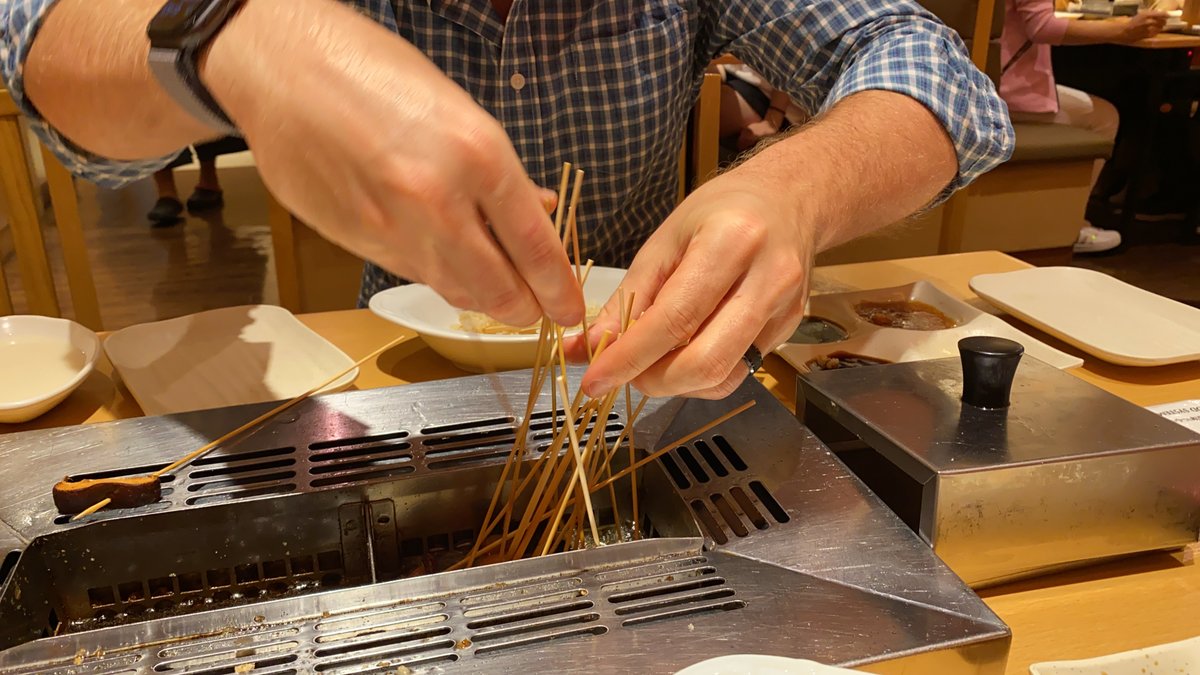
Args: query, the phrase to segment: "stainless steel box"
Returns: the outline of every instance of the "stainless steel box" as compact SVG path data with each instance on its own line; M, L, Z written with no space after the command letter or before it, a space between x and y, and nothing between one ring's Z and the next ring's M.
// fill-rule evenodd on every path
M962 367L956 358L809 373L799 377L797 414L863 481L932 546L935 552L962 578L975 588L1114 556L1177 547L1196 541L1200 518L1200 435L1042 362L1026 357L1016 372L1009 409L985 410L961 403Z

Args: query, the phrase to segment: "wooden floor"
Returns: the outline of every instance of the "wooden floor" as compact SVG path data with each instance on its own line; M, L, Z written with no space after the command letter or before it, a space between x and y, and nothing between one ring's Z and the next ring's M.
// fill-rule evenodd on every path
M219 307L278 302L264 188L253 167L244 164L220 169L226 204L225 209L201 216L187 216L181 224L166 228L152 228L145 216L157 197L149 180L118 190L105 190L83 181L77 181L81 211L105 329L116 329L138 323L178 316ZM4 262L18 312L25 302L11 253ZM54 228L44 230L58 281L64 279ZM181 169L176 172L181 196L189 196L196 180L195 170ZM59 297L69 315L69 298Z
M105 325L109 329L227 306L261 303L278 304L269 229L266 223L265 191L247 153L221 158L221 177L226 199L225 209L203 217L188 216L181 225L161 229L151 228L145 217L156 197L149 180L112 192L78 181L82 215ZM1150 241L1134 245L1114 255L1076 259L1075 264L1096 269L1156 293L1200 306L1200 247ZM11 253L0 235L0 254L20 312L23 300ZM186 197L195 185L196 170L187 168L176 171L180 193ZM58 261L54 229L46 229L52 259ZM64 279L61 267L54 273ZM69 297L61 300L69 308Z

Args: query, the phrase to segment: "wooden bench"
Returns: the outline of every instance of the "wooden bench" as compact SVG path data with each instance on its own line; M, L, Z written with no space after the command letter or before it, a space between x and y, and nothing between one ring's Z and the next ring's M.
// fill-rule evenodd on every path
M957 193L943 206L907 222L861 238L819 255L820 265L983 250L1001 250L1038 264L1068 262L1084 217L1095 159L1109 157L1112 144L1094 133L1064 125L1042 124L1015 124L1016 142L1013 158ZM998 40L1004 23L1004 4L995 0L922 0L923 5L962 35L976 65L997 82L1000 70Z
M941 252L999 250L1018 254L1038 263L1064 263L1070 260L1071 248L1079 233L1090 192L1095 160L1110 156L1113 144L1104 137L1086 130L1064 125L1019 123L1015 125L1017 143L1011 159L963 190L948 208L943 226Z

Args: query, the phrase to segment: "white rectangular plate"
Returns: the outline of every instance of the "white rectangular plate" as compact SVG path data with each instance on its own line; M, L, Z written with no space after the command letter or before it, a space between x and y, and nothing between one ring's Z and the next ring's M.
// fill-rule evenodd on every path
M1032 664L1029 669L1032 675L1175 675L1200 673L1200 637L1187 640L1090 659L1066 661L1047 662Z
M1082 359L1069 355L1023 333L996 317L988 314L946 293L930 282L920 281L913 284L890 288L812 296L806 315L833 321L847 331L848 338L840 342L817 344L799 344L787 343L775 349L783 358L800 370L806 370L811 359L837 352L846 352L893 362L906 362L959 356L957 342L966 336L987 335L1011 339L1023 345L1026 354L1059 369L1071 368L1082 364ZM854 305L863 301L912 300L922 302L939 309L957 324L954 328L930 331L912 330L878 326L858 317Z
M1096 271L1070 267L1044 267L997 274L980 275L971 279L970 286L975 293L1012 315L1105 361L1127 366L1157 366L1200 359L1200 310L1141 289Z
M353 359L304 325L285 309L267 304L219 309L162 321L131 326L111 334L104 343L105 352L136 401L148 416L293 398L353 364ZM349 387L358 375L357 368L322 391L338 391Z

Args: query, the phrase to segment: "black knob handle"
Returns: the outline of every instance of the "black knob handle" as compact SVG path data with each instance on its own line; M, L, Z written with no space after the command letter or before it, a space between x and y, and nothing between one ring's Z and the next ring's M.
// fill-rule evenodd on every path
M1015 373L1024 350L1021 344L1005 338L985 336L972 336L960 340L958 344L963 368L963 387L962 400L969 405L985 409L997 409L1009 407L1010 393Z

